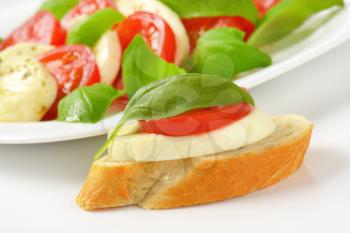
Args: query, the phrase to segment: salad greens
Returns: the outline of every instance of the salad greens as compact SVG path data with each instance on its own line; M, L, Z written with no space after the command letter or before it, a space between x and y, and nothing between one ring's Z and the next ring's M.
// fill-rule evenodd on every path
M95 159L99 158L113 141L121 128L125 123L131 120L147 120L168 118L191 110L216 106L222 106L232 104L238 104L243 102L254 105L254 101L250 94L236 85L231 81L220 77L202 74L185 74L174 76L154 82L147 86L141 88L135 93L127 105L122 118L115 128L106 144L95 154Z
M256 68L261 67L265 67L271 65L272 61L270 56L260 51L254 47L244 42L244 33L234 28L216 28L218 29L213 29L203 34L198 40L197 45L191 58L190 58L188 67L192 73L201 73L217 75L231 80L236 74Z
M68 32L67 39L67 44L84 44L88 46L93 47L100 37L115 24L122 21L124 18L120 13L115 10L111 8L106 8L101 10L100 10L93 14L87 17L73 26L71 30Z
M250 38L248 42L252 45L257 47L261 47L276 41L282 38L304 23L308 18L317 13L323 10L336 6L343 6L344 4L343 0L285 0L270 10L265 16L257 29Z
M178 74L182 74L186 73L184 70L178 67L174 64L169 63L153 53L142 38L142 37L138 35L134 39L129 45L124 53L122 61L122 74L124 86L127 94L130 99L138 89L148 84L163 78Z
M103 118L114 99L121 97L125 93L118 91L109 85L100 83L90 86L81 87L75 90L67 96L60 101L58 108L58 116L57 120L62 121L70 122L74 122L95 123L99 121Z
M210 17L217 16L240 16L248 19L253 22L257 22L258 18L258 12L256 8L251 0L205 0L207 1L199 0L160 0L165 4L173 10L182 18Z
M70 10L80 2L80 0L50 0L42 3L40 10L47 11L51 12L58 20L62 19L67 12L68 14L69 10Z

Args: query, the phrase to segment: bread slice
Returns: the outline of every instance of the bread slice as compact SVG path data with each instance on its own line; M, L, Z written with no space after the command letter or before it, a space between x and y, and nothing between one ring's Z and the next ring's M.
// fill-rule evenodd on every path
M301 116L291 115L273 117L277 127L275 131L270 136L259 142L242 148L218 154L188 159L153 162L114 162L107 156L93 163L87 179L77 199L78 205L82 208L88 210L123 206L136 204L147 209L160 209L209 203L243 195L268 187L284 179L297 170L301 165L310 141L313 124Z

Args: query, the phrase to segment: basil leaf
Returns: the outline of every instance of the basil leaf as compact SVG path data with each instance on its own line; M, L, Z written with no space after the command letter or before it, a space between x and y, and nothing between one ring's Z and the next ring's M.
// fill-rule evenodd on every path
M46 1L41 5L40 10L44 11L48 11L52 13L58 20L62 19L70 10L80 2L80 0L48 0L50 1Z
M124 17L120 13L115 10L111 8L107 8L100 10L82 20L82 21L74 25L68 33L67 38L67 44L84 44L88 46L93 47L100 37L115 24L122 21Z
M229 79L232 79L236 74L256 68L269 66L272 62L270 56L247 44L243 41L244 33L234 28L217 28L204 33L199 39L196 47L190 61L189 69L194 73L202 73L215 75Z
M231 81L216 76L201 74L187 74L183 75L179 75L158 81L140 89L137 92L129 102L124 113L124 117L128 120L151 120L172 117L191 110L216 106L222 106L232 104L236 104L244 102L254 105L254 101L247 92L243 90Z
M164 3L177 13L178 13L181 18L211 17L218 16L240 16L248 19L255 23L258 19L258 12L255 6L251 0L205 0L207 1L199 0L160 0Z
M254 100L247 92L236 85L231 81L220 77L202 74L186 74L171 77L154 82L147 86L143 87L136 92L129 102L125 110L122 118L103 147L95 154L95 159L99 158L113 141L121 128L127 121L134 120L147 120L162 119L178 115L191 110L216 106L221 106L233 104L238 104L243 102L254 105Z
M105 84L99 83L92 86L87 86L78 88L68 95L61 100L58 107L58 121L74 122L95 123L99 121L103 118L114 99L118 98L124 94L118 91L112 87Z
M138 89L148 84L161 79L178 74L182 74L186 73L184 70L178 67L174 64L169 63L164 60L153 53L144 41L141 36L136 36L125 51L124 56L123 54L122 72L123 81L126 92L130 99Z
M254 46L259 47L269 44L278 40L282 38L290 33L303 24L308 18L317 13L323 10L336 6L344 6L343 0L284 0L283 2L277 5L269 11L263 19L256 31L253 34L248 41L248 43Z

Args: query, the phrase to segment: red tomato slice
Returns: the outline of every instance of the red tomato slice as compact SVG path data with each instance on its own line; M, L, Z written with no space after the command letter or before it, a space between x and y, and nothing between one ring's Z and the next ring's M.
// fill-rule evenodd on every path
M86 15L90 15L101 9L108 8L116 8L115 3L111 0L84 0L66 14L62 20L62 24L64 28L68 29L71 25L74 20L78 17L84 16Z
M43 11L39 12L11 33L10 36L3 41L0 46L0 51L10 46L23 42L30 42L46 44L58 46L64 44L66 36L66 31L61 27L60 22L56 20L52 14L48 12Z
M169 136L183 136L196 135L206 133L218 129L222 128L232 123L241 119L247 115L252 111L253 107L251 105L244 103L240 103L242 104L224 106L220 107L215 107L204 109L197 110L184 113L178 116L173 117L164 119L144 121L138 121L142 132L147 133L151 133Z
M86 86L91 85L100 81L100 76L98 68L95 62L94 57L89 48L85 46L79 45L73 45L69 46L64 46L58 47L41 55L38 57L39 61L43 63L48 69L52 75L56 78L58 85L58 92L57 96L56 101L51 108L47 114L44 118L45 120L52 119L56 118L57 114L57 105L61 98L68 94L75 89L80 86Z
M129 99L127 95L123 95L125 96L122 96L117 99L113 102L113 106L115 106L118 111L121 111L125 110L126 107L129 101Z
M123 49L126 49L129 44L137 34L141 34L141 35L145 40L152 50L158 55L164 59L169 62L174 62L175 56L176 45L175 36L172 30L168 24L161 17L157 15L152 13L139 11L133 14L128 17L121 23L116 26L116 30L117 32Z
M119 73L116 80L115 81L113 85L116 89L121 90L125 89L124 88L124 86L122 78L122 72L119 72Z
M259 12L260 17L263 17L269 9L270 9L279 3L282 0L255 0L253 1L257 8Z
M125 109L126 105L127 105L129 100L127 95L125 94L114 101L113 104L114 105L118 108L117 109L121 111ZM113 85L117 90L123 90L124 88L124 86L122 78L122 72L119 72L118 76L116 80Z
M244 18L235 16L222 16L218 17L203 17L188 19L183 19L182 21L188 33L190 39L191 51L193 50L199 37L205 32L211 29L223 27L230 27L237 28L245 32L245 39L248 39L250 35L254 32L255 28L256 28L254 24L248 20Z

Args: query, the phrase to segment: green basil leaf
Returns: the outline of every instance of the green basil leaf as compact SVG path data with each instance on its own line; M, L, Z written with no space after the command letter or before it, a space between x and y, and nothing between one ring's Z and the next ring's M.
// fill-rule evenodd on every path
M62 19L70 10L80 2L80 0L48 0L41 4L40 10L44 11L48 11L52 13L58 20Z
M191 73L201 73L210 74L232 79L236 74L256 68L269 66L272 62L270 56L243 41L244 33L234 28L217 28L204 33L199 39L193 54L189 61Z
M154 54L144 41L141 36L136 36L125 51L123 57L122 70L122 74L124 86L127 94L130 99L138 89L148 84L161 79L178 74L182 74L186 73L184 70L178 67L174 64L169 63L164 60L158 56Z
M124 113L124 117L128 120L151 120L172 117L191 110L216 106L222 106L244 102L254 105L253 100L247 92L236 85L231 81L216 76L201 74L187 74L183 75L178 75L152 83L149 85L138 90L128 104Z
M57 120L61 121L72 122L95 123L101 120L105 115L108 109L114 100L125 94L118 91L109 85L100 83L91 86L87 86L78 88L68 95L61 100L58 107L58 118Z
M146 120L161 119L179 115L180 114L191 110L216 106L223 106L231 104L238 104L243 102L254 105L254 101L250 94L236 85L231 81L220 77L202 74L187 74L183 75L178 75L154 82L147 86L143 87L136 92L129 102L125 110L122 118L103 147L95 154L95 159L99 158L113 141L121 128L127 121L134 120Z
M164 3L177 13L178 13L181 18L211 17L218 16L240 16L248 19L255 23L258 19L258 12L255 6L251 0L205 0L207 1L199 0L160 0Z
M261 47L276 41L284 37L293 31L304 23L308 18L317 13L323 10L336 6L343 6L344 4L343 0L285 0L273 8L266 14L262 21L257 29L249 39L248 43L256 47Z
M122 21L124 17L120 13L115 10L111 8L106 8L101 10L100 10L89 16L84 19L73 26L71 30L68 32L67 39L67 44L84 44L88 46L93 47L100 37L115 24Z

